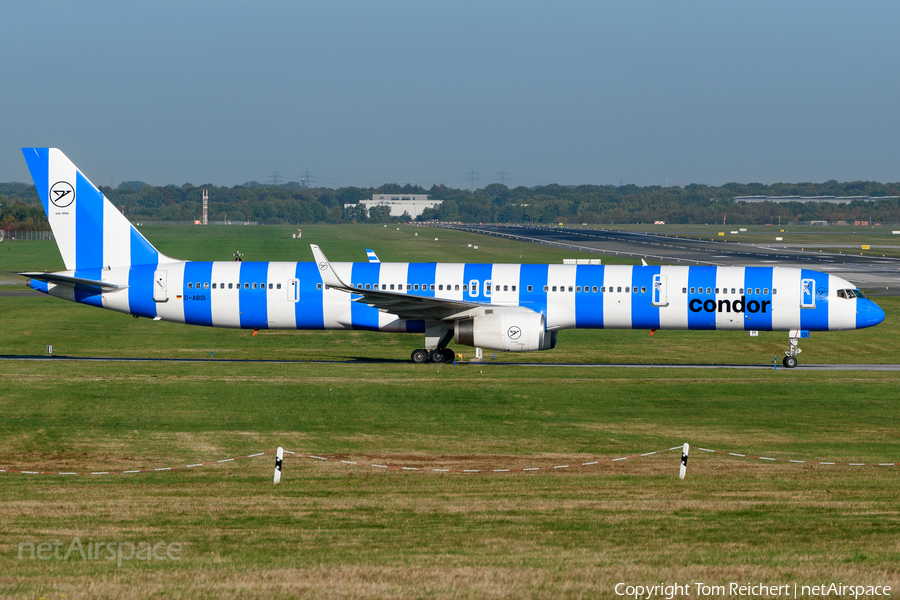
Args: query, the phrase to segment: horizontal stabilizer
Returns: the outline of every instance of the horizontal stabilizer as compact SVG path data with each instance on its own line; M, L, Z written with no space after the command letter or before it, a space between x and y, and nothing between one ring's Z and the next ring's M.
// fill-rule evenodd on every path
M106 292L115 291L128 288L128 285L119 285L108 282L81 278L53 273L35 272L23 272L18 275L41 281L58 285L67 285L80 288L99 288Z

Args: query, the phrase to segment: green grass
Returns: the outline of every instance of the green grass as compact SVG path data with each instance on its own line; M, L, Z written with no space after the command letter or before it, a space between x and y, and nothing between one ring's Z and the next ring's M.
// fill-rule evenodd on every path
M249 332L154 322L46 298L0 298L0 354L43 355L49 343L57 354L92 356L192 357L335 360L330 363L0 361L0 469L79 471L150 469L212 461L282 447L299 452L389 465L461 469L517 468L605 461L593 466L520 473L468 474L396 471L287 456L281 485L272 486L272 455L188 470L112 476L41 476L0 473L0 596L18 598L136 597L211 598L595 598L614 597L615 583L850 583L900 586L898 467L851 467L760 461L699 452L697 446L784 459L877 463L900 461L900 419L896 410L900 373L859 371L631 369L496 365L489 354L485 365L410 365L406 360L421 336L350 332ZM497 357L533 361L769 363L787 342L783 335L692 332L563 331L557 351ZM362 260L364 247L374 247L383 260L453 260L470 240L433 233L425 255L412 231L322 227L314 236L333 260ZM268 249L260 235L278 228L211 228L192 238L162 229L153 242L177 257L219 259L239 249L251 258L305 259L314 229L305 227L303 243L291 239L287 227ZM804 362L896 362L899 300L885 297L886 323L866 331L817 334L802 342ZM19 543L60 541L67 546L75 536L86 541L181 543L181 561L34 560L17 558ZM491 259L558 260L571 254L479 237ZM678 480L678 451L610 463L608 459L672 447L685 442L693 446L686 480ZM0 247L20 261L8 271L56 267L45 252ZM376 357L382 362L346 362L355 357Z

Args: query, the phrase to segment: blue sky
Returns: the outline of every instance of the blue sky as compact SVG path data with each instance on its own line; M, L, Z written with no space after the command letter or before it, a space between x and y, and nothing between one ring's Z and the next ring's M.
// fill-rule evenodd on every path
M477 188L497 181L503 171L509 185L694 183L900 180L900 45L896 40L900 2L783 2L490 2L315 2L157 1L151 2L33 0L4 3L0 31L0 181L30 181L20 146L59 146L97 185L137 179L155 184L266 182L277 169L280 178L297 180L308 169L317 184L375 186L388 182L467 187L466 172L478 172Z

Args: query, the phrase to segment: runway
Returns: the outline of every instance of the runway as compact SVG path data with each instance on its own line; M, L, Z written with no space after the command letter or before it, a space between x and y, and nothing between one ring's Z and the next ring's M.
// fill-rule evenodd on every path
M808 268L839 275L867 290L896 294L900 293L900 259L868 256L854 256L834 252L805 250L794 248L775 248L770 245L719 241L708 241L658 234L582 228L514 226L494 225L437 225L440 227L590 253L631 257L637 260L642 258L650 262L663 262L668 264L734 266L779 266Z
M705 369L776 370L807 371L900 371L900 364L800 364L793 369L787 369L781 365L763 364L748 365L736 364L648 364L626 363L500 362L456 361L451 366L466 367L534 367L540 368L557 367L582 368L680 369ZM373 364L403 364L413 366L408 359L291 360L261 359L169 358L62 356L21 355L0 355L0 361L75 362L152 362L175 363L223 363L246 364L343 364L350 365Z

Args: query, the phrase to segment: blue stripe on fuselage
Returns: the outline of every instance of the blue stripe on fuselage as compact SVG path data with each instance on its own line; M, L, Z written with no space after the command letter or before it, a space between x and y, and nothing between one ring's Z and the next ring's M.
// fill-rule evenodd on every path
M744 285L745 289L744 300L744 330L757 330L772 331L772 311L773 299L772 286L773 276L772 267L746 267L744 271ZM760 294L756 295L756 289L760 289ZM768 294L764 293L768 289Z
M240 321L241 328L250 328L259 329L268 328L267 307L267 293L265 287L268 277L268 262L241 262L240 275L241 288L239 293ZM263 284L261 289L252 289L254 284Z
M357 302L351 302L351 317L353 329L378 331L379 326L379 311L371 306ZM352 263L351 284L354 288L359 283L365 288L366 284L373 284L377 290L379 281L381 263ZM359 298L359 295L352 295L352 298Z
M716 312L704 310L703 303L711 299L715 304L716 296L714 292L716 284L716 267L689 267L688 286L688 329L707 330L716 328ZM699 310L691 310L693 300L699 300L699 304L693 303L694 308L699 307ZM695 290L691 294L691 288Z
M415 287L416 283L420 285L420 290L417 291L414 289L411 294L426 297L435 297L435 292L429 288L435 282L436 272L436 263L410 263L408 268L407 277L407 281Z
M76 172L75 200L76 232L75 249L76 269L90 269L103 267L103 213L104 201L103 196L80 172Z
M296 263L296 271L295 276L299 283L299 301L295 303L295 316L297 329L324 330L323 299L323 290L317 289L317 285L322 283L320 272L316 264L310 262Z
M603 314L603 295L599 290L604 284L605 267L598 265L579 265L576 269L576 286L582 286L583 292L577 294L575 300L576 328L600 328L604 327ZM593 291L595 286L597 290Z
M659 307L652 305L653 293L653 276L658 274L662 271L659 266L632 266L632 329L658 329L660 324Z
M547 314L547 292L543 289L547 285L548 279L549 265L533 264L522 264L520 270L520 280L519 303L520 305L545 315ZM531 285L531 291L528 290Z
M803 269L801 272L801 279L813 279L815 282L814 290L815 298L815 308L801 308L800 313L800 330L828 331L828 295L830 291L828 288L829 274Z
M128 283L129 287L128 291L129 311L133 315L154 319L157 315L157 304L153 299L154 274L156 269L156 264L134 265L129 270Z
M184 269L183 296L185 323L206 326L212 326L211 301L210 289L204 289L202 285L208 285L212 278L212 262L187 262ZM192 288L187 288L190 282Z
M75 301L81 303L102 308L102 291L100 287L95 288L91 287L76 286L74 290ZM99 267L89 269L77 269L74 273L74 277L97 281L102 279L102 271Z

